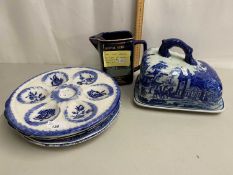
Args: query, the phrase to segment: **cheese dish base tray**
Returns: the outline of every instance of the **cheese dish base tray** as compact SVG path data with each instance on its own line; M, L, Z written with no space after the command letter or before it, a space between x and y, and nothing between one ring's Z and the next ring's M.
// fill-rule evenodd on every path
M206 110L194 108L180 107L174 106L158 105L153 105L147 104L143 102L139 99L139 93L138 95L139 89L138 91L139 85L139 81L138 83L139 77L140 76L138 76L135 83L134 94L134 102L138 105L144 107L158 109L170 110L183 111L195 112L210 113L217 113L215 114L222 112L224 109L224 102L222 98L221 103L221 108L217 110Z

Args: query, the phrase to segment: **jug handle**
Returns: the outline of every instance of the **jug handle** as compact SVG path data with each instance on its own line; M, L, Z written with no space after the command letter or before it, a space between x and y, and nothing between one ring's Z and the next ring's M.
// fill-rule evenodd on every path
M173 47L178 47L182 49L184 51L185 55L185 62L191 65L197 65L197 63L193 57L192 55L193 49L188 45L186 43L179 39L173 38L170 39L162 40L162 43L160 47L158 52L160 56L167 57L167 58L170 57L169 49L171 49Z
M145 40L134 40L133 43L134 45L141 44L143 45L143 52L145 52L147 49L147 44ZM134 67L133 71L135 72L136 71L140 69L140 63L138 66ZM143 53L143 54L144 54L145 53Z

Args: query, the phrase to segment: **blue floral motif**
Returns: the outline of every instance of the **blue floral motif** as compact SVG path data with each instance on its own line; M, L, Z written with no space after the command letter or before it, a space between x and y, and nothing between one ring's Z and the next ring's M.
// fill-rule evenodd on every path
M58 86L62 84L64 80L62 78L58 78L56 75L52 75L54 76L50 78L52 86Z
M90 88L91 89L87 91L87 95L89 99L94 100L101 100L106 98L112 95L113 93L113 89L112 87L108 85L103 83L104 84L96 84L91 86Z
M85 102L79 101L78 104L72 107L72 106L67 107L67 108L64 113L65 117L68 121L75 122L79 122L86 121L90 119L94 116L96 115L97 111L97 107L93 104L89 102Z
M103 96L107 94L105 90L101 91L101 92L93 90L92 90L88 92L88 95L93 98L98 98Z
M97 79L98 76L96 72L87 70L82 70L84 71L80 71L76 73L75 73L73 77L78 85L84 85L82 84L88 85L94 83Z
M37 87L30 87L23 90L18 94L17 99L19 102L24 103L35 103L41 101L45 99L47 95L47 90L39 86Z
M55 119L58 115L60 111L60 109L58 107L54 106L54 108L48 107L46 107L46 103L44 103L37 105L32 108L26 113L24 118L26 122L30 125L37 126L44 124L45 124L49 121L51 121Z
M73 120L74 119L76 119L81 118L85 116L85 114L89 114L89 113L94 111L90 109L89 109L85 111L85 109L83 105L80 105L75 107L75 111L72 112L72 114L74 114Z
M42 121L50 118L51 117L55 115L55 109L45 109L47 110L42 110L37 113L40 114L33 119L36 120Z
M44 98L45 100L45 95L44 95L41 93L34 92L34 93L30 91L27 97L26 95L26 98L28 98L32 101L34 102L43 100Z
M51 72L47 74L42 77L42 81L47 83L52 86L58 86L68 81L68 75L66 73L58 71L54 72Z

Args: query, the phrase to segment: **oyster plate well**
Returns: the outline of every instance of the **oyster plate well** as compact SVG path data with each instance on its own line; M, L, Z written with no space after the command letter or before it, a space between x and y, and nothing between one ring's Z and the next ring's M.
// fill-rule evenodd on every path
M8 99L5 105L5 116L11 126L25 136L43 138L47 139L54 138L63 137L83 132L97 125L106 119L117 106L120 100L120 91L119 87L114 80L103 72L90 68L64 68L55 70L41 74L25 82L14 91ZM89 98L88 92L91 91L91 98Z

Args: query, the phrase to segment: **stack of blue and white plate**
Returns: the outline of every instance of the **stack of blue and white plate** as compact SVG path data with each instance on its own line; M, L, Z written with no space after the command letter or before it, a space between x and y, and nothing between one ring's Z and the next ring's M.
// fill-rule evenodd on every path
M35 144L43 146L53 147L68 146L83 142L96 136L103 132L113 121L117 117L120 106L120 91L119 87L114 80L103 72L89 68L64 68L44 73L33 78L24 83L15 90L6 102L5 109L5 116L8 121L9 125L13 128L29 141Z

